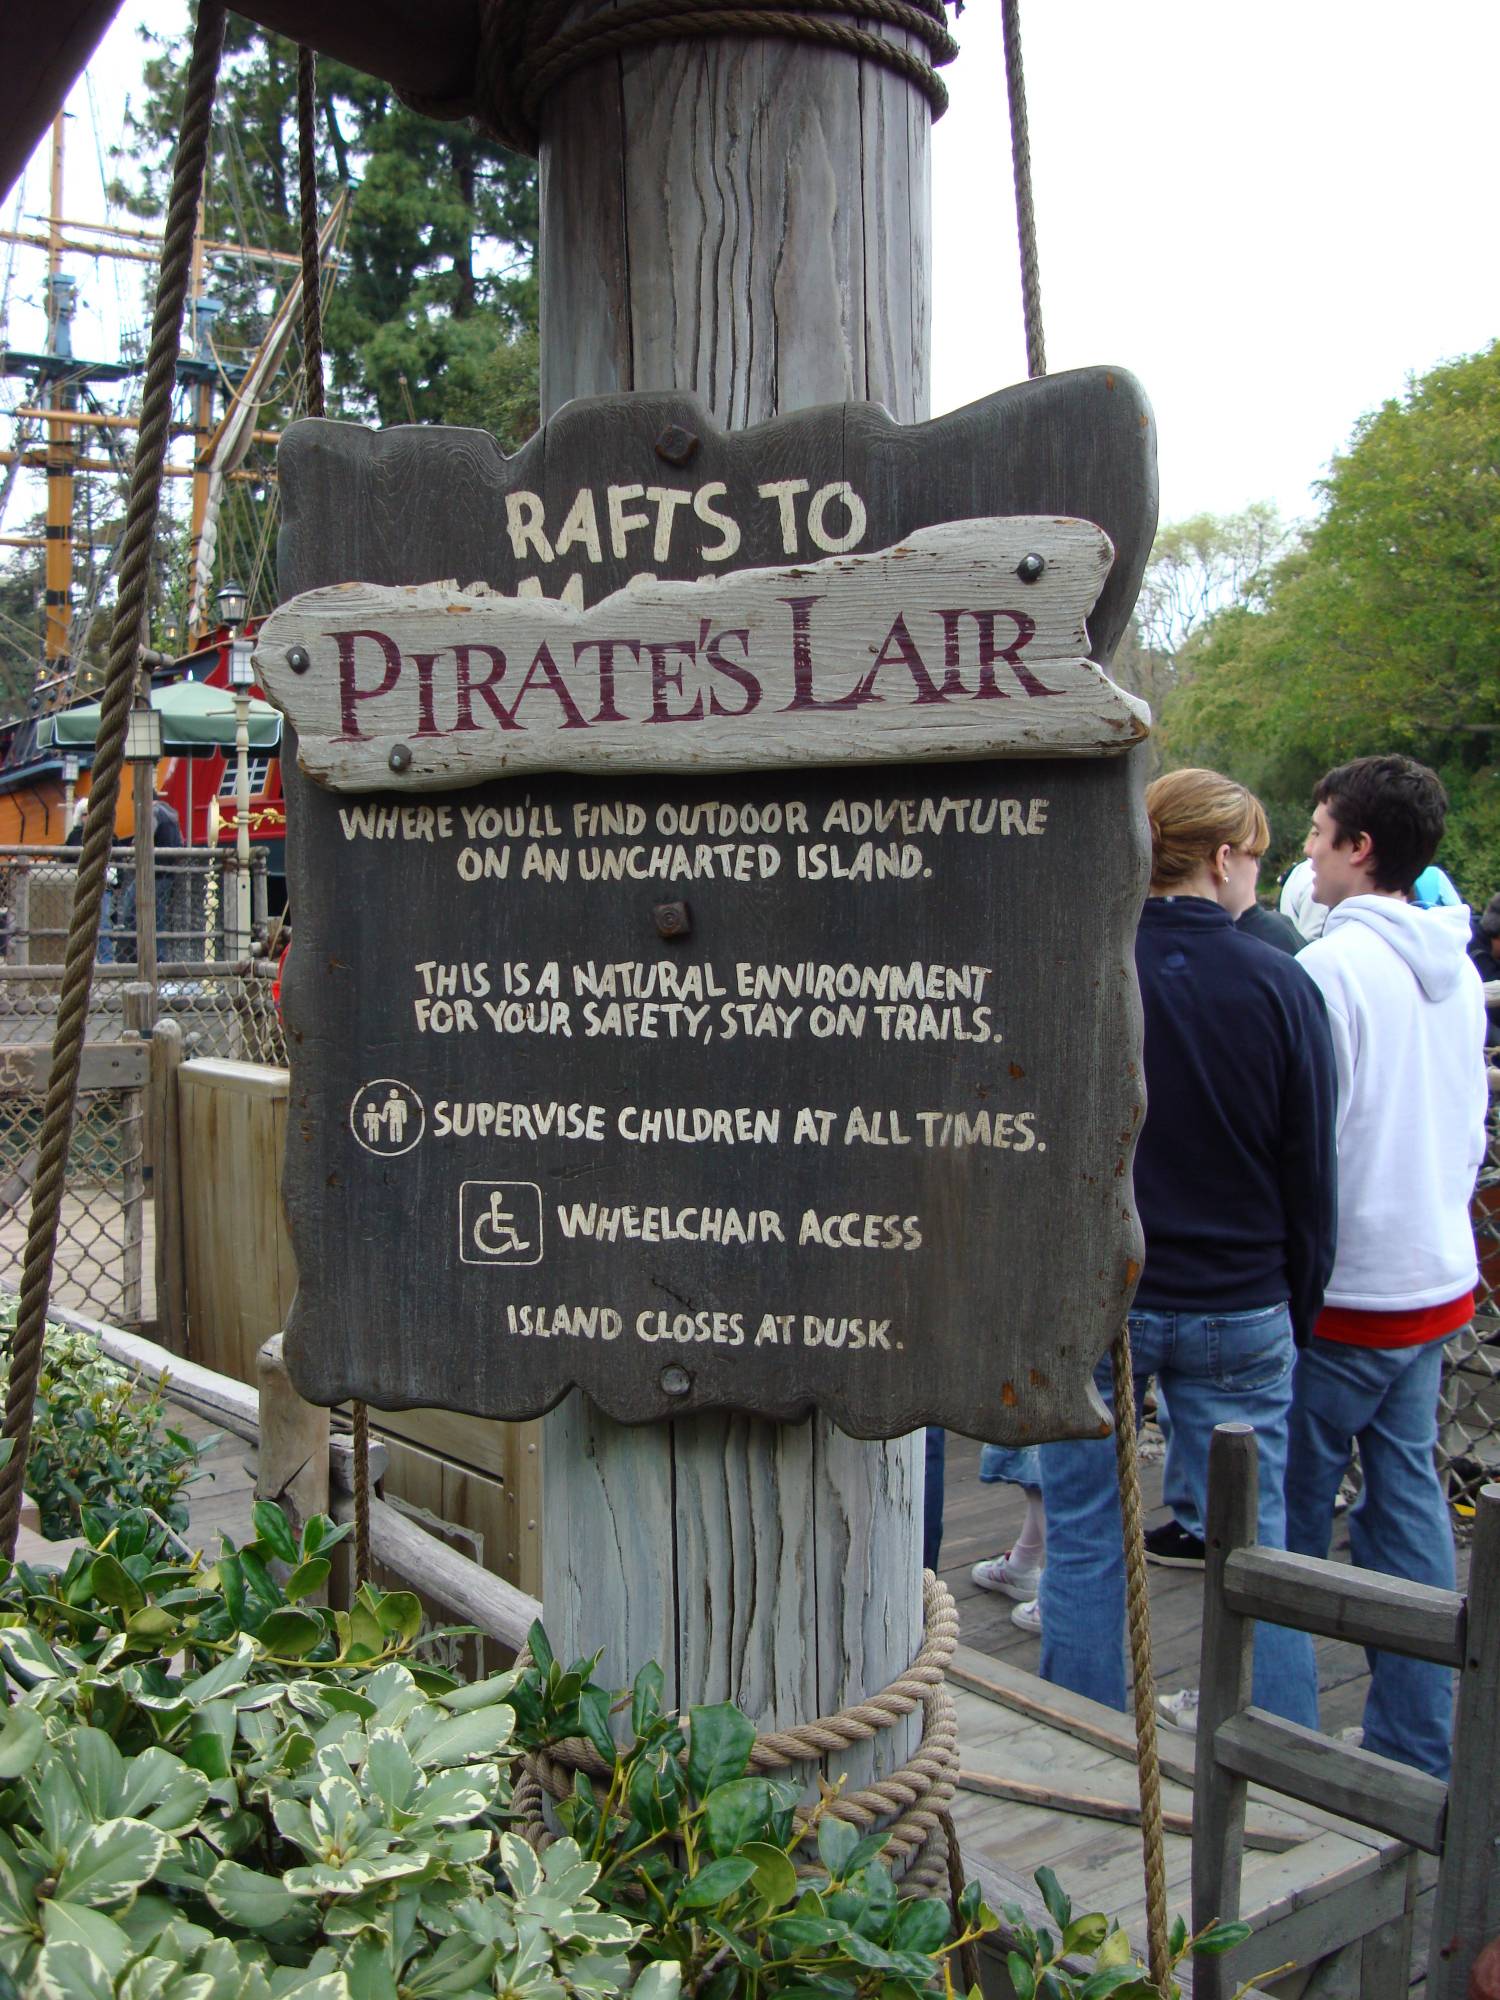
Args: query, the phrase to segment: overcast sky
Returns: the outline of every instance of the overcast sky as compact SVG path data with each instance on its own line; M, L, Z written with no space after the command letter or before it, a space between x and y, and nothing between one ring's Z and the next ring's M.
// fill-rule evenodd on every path
M1442 358L1479 350L1500 334L1495 89L1500 70L1500 3L1484 0L1022 0L1022 27L1049 369L1118 362L1140 377L1158 415L1163 519L1270 499L1293 516L1311 509L1310 487L1358 418ZM947 72L954 103L934 132L935 289L934 410L956 406L1025 373L998 0L971 0L956 27L963 54Z
M1164 520L1269 498L1291 516L1311 510L1310 488L1357 418L1441 358L1480 349L1500 332L1493 91L1500 72L1500 0L1232 0L1026 0L1023 25L1048 357L1052 370L1107 361L1137 373L1158 413ZM955 407L1025 374L998 0L970 0L956 27L963 54L946 73L954 102L934 133L934 411ZM142 61L132 24L185 18L172 0L130 0L93 66L95 100L106 139L118 131L124 90ZM81 281L80 352L137 289L135 266L74 263ZM69 214L102 215L87 93L77 90L70 144ZM28 175L28 209L44 205L45 164ZM13 308L12 338L33 333Z

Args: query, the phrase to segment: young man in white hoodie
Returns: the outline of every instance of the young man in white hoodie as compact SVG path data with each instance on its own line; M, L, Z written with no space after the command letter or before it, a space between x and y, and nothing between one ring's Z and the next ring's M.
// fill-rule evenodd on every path
M1455 1580L1452 1526L1434 1462L1444 1338L1470 1323L1477 1268L1468 1207L1484 1148L1487 1101L1482 987L1467 954L1469 912L1461 906L1418 909L1411 888L1436 853L1448 802L1435 773L1406 757L1356 759L1320 780L1307 848L1316 899L1330 909L1323 935L1298 955L1325 998L1337 1066L1338 1231L1335 1264L1312 1342L1299 1353L1289 1439L1287 1548L1326 1556L1337 1493L1353 1439L1358 1438L1365 1485L1349 1516L1352 1559L1364 1567L1451 1590ZM1447 1778L1451 1747L1453 1687L1449 1669L1373 1650L1363 1747Z

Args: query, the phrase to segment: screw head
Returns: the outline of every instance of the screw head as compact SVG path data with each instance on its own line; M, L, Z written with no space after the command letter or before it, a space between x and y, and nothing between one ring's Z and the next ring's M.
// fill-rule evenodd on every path
M294 646L288 649L286 656L286 664L292 672L300 675L308 671L311 664L310 656L305 647Z
M691 915L687 904L684 900L657 904L652 912L658 935L664 939L684 938L691 933Z
M413 754L409 746L404 743L397 743L391 749L388 760L389 768L396 773L403 773L411 766Z
M1017 568L1016 574L1023 583L1032 584L1040 579L1046 568L1046 560L1040 553L1032 552L1024 556Z
M660 1387L665 1394L676 1397L687 1395L692 1387L692 1378L688 1370L680 1364L673 1362L662 1369L659 1379Z
M657 439L655 446L656 455L669 463L680 466L685 465L697 452L700 442L697 435L675 423L666 427Z

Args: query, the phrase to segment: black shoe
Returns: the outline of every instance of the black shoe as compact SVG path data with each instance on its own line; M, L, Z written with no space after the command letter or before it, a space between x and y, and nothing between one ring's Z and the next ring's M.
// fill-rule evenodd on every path
M1206 1550L1204 1541L1184 1529L1174 1518L1145 1533L1144 1542L1147 1560L1163 1566L1202 1568L1205 1562Z

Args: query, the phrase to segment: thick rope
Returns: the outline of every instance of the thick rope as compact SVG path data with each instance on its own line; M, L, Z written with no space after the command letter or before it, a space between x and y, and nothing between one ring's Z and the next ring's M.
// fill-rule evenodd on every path
M820 1807L868 1832L878 1828L888 1833L886 1853L897 1866L909 1861L902 1883L909 1889L938 1889L948 1884L950 1864L943 1824L956 1789L958 1762L957 1717L944 1675L958 1639L958 1614L948 1588L929 1571L923 1577L924 1640L916 1658L892 1683L864 1701L802 1725L757 1736L750 1752L749 1769L759 1774L788 1769L838 1753L891 1728L921 1707L924 1727L918 1747L902 1768L856 1791L843 1792ZM604 1778L610 1769L590 1743L572 1737L527 1755L525 1773L515 1789L514 1802L525 1836L538 1848L551 1841L542 1810L545 1797L560 1800L571 1794L574 1772ZM805 1824L818 1807L798 1807L798 1823Z
M196 220L209 145L215 81L226 14L221 0L201 0L188 70L185 100L161 259L138 442L121 545L120 579L99 723L90 795L64 964L3 1420L0 1435L13 1442L12 1456L0 1472L0 1554L12 1556L16 1539L91 988L105 879L110 857L128 717L137 679L155 529L171 419L171 403Z
M315 125L316 53L304 44L298 50L297 96L299 149L299 217L303 288L302 311L306 415L321 418L325 412L322 363L321 296L321 265L318 242Z
M948 1894L956 1937L961 1935L964 1927L961 1912L962 1900L967 1888L958 1833L950 1811L944 1811L939 1818L946 1856ZM958 1958L960 1981L965 1992L971 1992L982 1984L977 1942L971 1939L959 1947Z
M1168 1929L1161 1790L1150 1632L1149 1587L1146 1563L1135 1414L1135 1390L1128 1320L1112 1346L1116 1449L1124 1547L1146 1898L1148 1960L1152 1980L1165 2000L1172 1990Z
M1047 373L1042 320L1041 295L1019 15L1019 0L1002 0L1004 56L1011 129L1013 175L1020 256L1023 312L1028 375L1034 379Z
M546 96L577 70L612 54L665 41L724 37L775 37L837 49L903 76L927 97L935 120L946 109L949 96L935 69L952 61L958 49L947 29L943 0L631 0L566 27L562 24L577 0L486 0L480 11L480 44L474 108L484 126L505 144L535 155L538 149L540 109ZM920 51L854 24L849 17L882 22L917 41ZM417 105L452 115L457 106Z
M368 1406L361 1400L352 1403L353 1433L353 1490L355 1525L355 1583L357 1588L371 1580L371 1523L370 1438Z

